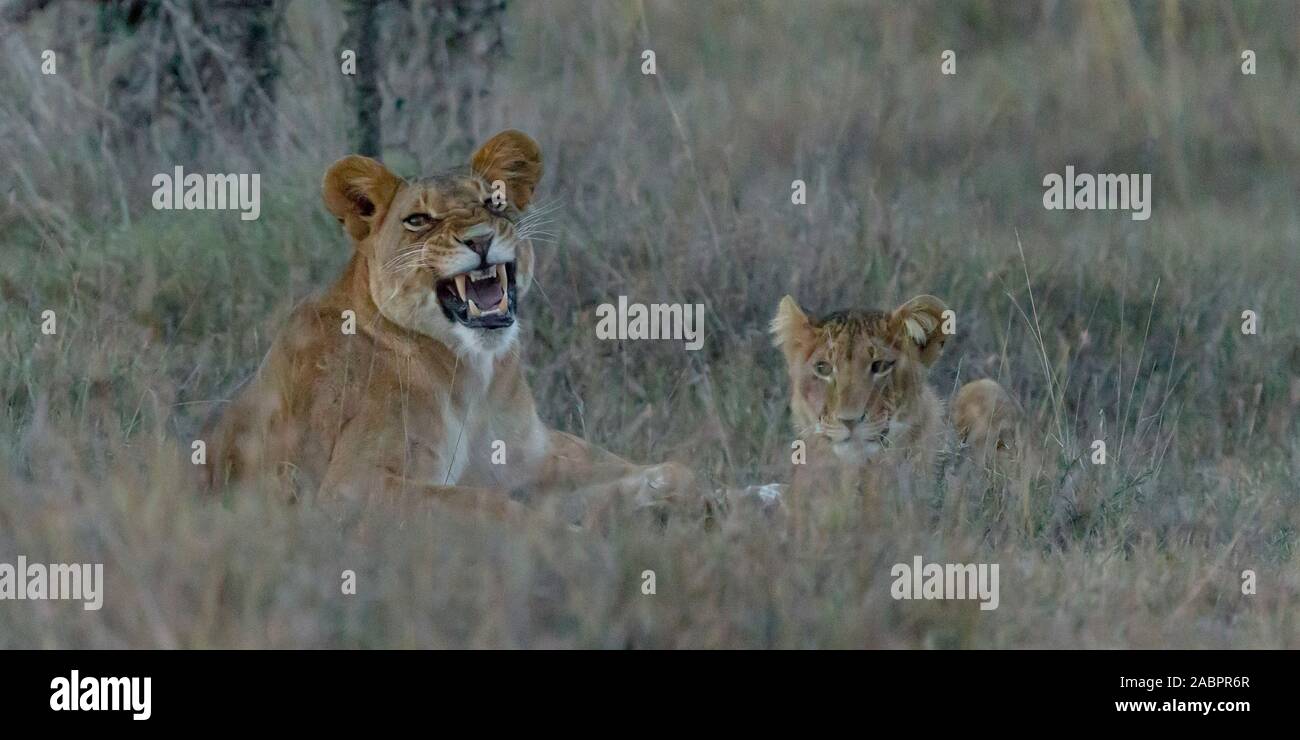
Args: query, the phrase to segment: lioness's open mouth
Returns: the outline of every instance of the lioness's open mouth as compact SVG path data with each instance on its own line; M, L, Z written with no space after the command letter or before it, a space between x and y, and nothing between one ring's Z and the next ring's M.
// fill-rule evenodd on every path
M480 269L461 273L437 282L436 291L440 303L448 319L472 328L499 329L513 325L516 306L515 279L515 262L507 262L486 266Z

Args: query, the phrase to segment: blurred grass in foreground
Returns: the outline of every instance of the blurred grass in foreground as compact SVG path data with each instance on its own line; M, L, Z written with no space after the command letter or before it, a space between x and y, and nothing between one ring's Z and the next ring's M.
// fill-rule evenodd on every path
M969 378L995 376L1025 403L1040 464L991 477L956 468L925 500L893 500L887 529L860 522L851 501L815 543L788 543L757 521L706 532L686 521L662 531L631 518L606 537L541 527L520 532L456 518L408 519L380 512L340 524L315 509L248 497L202 500L193 491L187 446L213 403L256 367L288 305L335 276L349 246L318 200L325 166L346 152L335 44L342 18L320 4L294 3L288 21L300 54L288 66L280 111L290 131L264 148L213 137L192 158L105 149L90 115L104 94L88 47L45 78L32 61L59 30L52 22L0 41L0 158L7 178L0 204L0 395L0 560L104 561L109 590L101 613L60 602L0 602L0 647L275 646L1298 647L1300 492L1300 303L1298 15L1294 3L970 3L820 3L792 14L785 3L647 3L643 25L636 4L518 3L508 18L510 57L476 120L479 140L506 126L526 130L542 144L548 173L539 196L561 203L523 314L531 380L545 420L637 460L681 459L723 484L786 480L790 437L784 373L764 331L779 295L791 291L808 307L891 306L919 292L938 294L958 312L959 334L931 377L944 394ZM262 218L250 225L231 213L151 211L149 177L178 164L190 171L262 173ZM689 354L676 342L607 343L594 339L594 307L616 299L707 304L706 347ZM1122 212L1045 212L1041 178L1070 164L1089 172L1152 172L1154 216L1141 224ZM969 603L891 600L889 566L921 554L927 561L1001 563L1001 607L990 614ZM461 161L467 152L442 150L411 103L384 115L410 131L384 158L410 175ZM1092 467L1084 455L1092 439L1106 439L1111 463ZM660 78L639 74L642 49L656 50ZM1240 75L1240 49L1257 51L1259 75ZM956 50L958 75L939 76L939 53ZM1240 334L1242 310L1260 314L1260 335ZM339 595L342 570L358 572L358 595ZM43 309L58 312L58 336L38 332ZM1241 595L1241 570L1258 571L1259 594ZM808 182L808 205L790 205L790 182ZM641 596L639 573L656 570L658 594Z

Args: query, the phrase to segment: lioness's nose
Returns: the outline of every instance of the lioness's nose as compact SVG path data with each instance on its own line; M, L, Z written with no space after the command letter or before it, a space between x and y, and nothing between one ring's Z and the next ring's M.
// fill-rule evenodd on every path
M487 253L492 241L492 235L481 235L473 237L465 238L460 240L462 244L476 253L482 258L486 258Z
M852 430L854 426L861 422L865 419L865 410L861 413L855 414L851 412L842 412L837 415L837 419L844 425L846 429Z

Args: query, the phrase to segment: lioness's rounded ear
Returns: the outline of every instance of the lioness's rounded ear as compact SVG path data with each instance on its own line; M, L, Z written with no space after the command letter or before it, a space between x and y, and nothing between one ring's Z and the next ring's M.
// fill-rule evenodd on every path
M385 213L401 183L400 179L394 175L381 163L368 157L352 155L336 161L326 173L322 186L323 199L327 207L344 225L349 234L358 241L364 239L378 223L382 222Z
M471 168L490 184L499 179L505 184L508 200L522 211L532 199L535 188L542 175L542 165L540 149L536 142L525 134L516 130L506 130L494 136L475 153L471 160Z
M786 351L787 355L791 355L807 346L812 340L812 328L810 320L791 295L785 295L780 302L776 313L770 324L769 330L773 337L774 346L782 348Z
M913 347L920 361L928 368L940 355L947 337L941 330L942 324L942 314L948 309L942 300L930 295L922 295L909 300L893 312L890 318L890 330L900 348Z

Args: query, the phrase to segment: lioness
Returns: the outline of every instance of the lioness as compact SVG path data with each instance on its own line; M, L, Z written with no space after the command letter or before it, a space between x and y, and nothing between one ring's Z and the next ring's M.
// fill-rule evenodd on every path
M415 493L452 504L504 514L517 509L509 493L582 489L603 505L622 493L638 504L658 503L692 487L692 473L677 464L638 467L568 434L548 429L540 420L520 366L517 317L535 268L527 210L543 170L539 146L529 137L513 129L494 136L473 155L469 166L412 181L399 178L374 159L350 155L331 165L322 182L324 203L354 242L352 258L335 284L295 309L256 374L225 411L209 438L215 447L209 478L217 484L268 474L319 490L322 496L367 500L374 493L389 497ZM494 183L506 196L494 198ZM355 332L344 332L354 316Z

